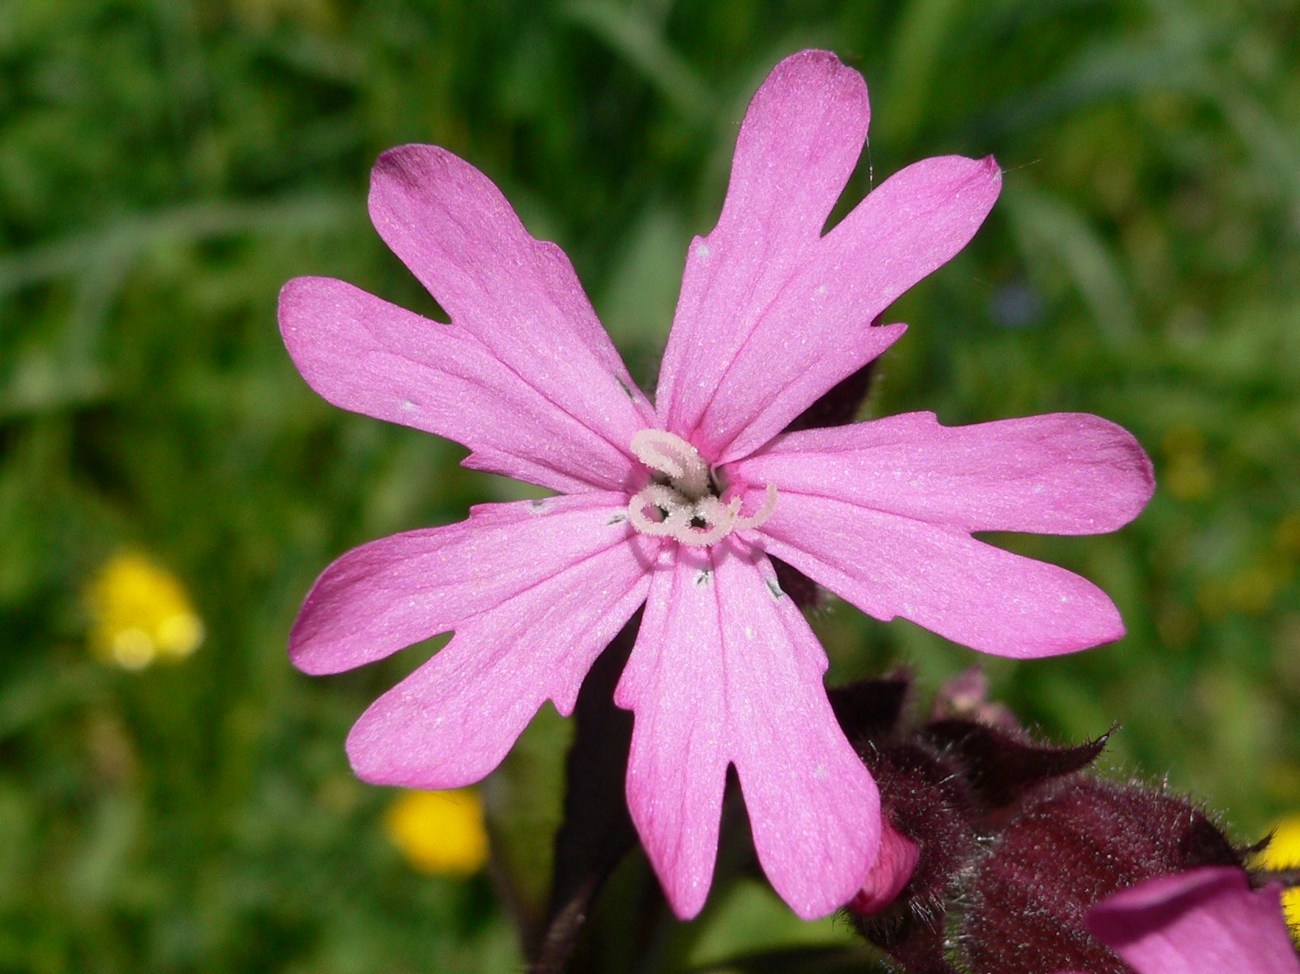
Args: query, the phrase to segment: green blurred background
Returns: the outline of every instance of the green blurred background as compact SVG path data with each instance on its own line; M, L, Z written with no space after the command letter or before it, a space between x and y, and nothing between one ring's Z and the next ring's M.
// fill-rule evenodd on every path
M425 877L404 862L382 825L393 793L353 781L341 745L352 718L413 664L408 658L322 681L296 674L284 658L285 634L314 575L345 548L383 534L462 518L469 502L513 496L505 481L459 470L459 447L327 407L299 379L277 338L276 290L293 275L334 275L413 308L430 302L367 225L367 169L386 146L438 142L496 179L535 234L564 246L636 376L649 382L670 320L686 243L716 220L739 119L751 93L777 59L807 45L832 48L867 76L873 103L872 143L849 194L928 154L995 154L1006 171L1005 194L964 254L900 301L891 317L914 327L886 358L869 407L874 415L924 407L951 424L1057 410L1096 411L1132 429L1153 455L1161 489L1139 521L1113 537L1007 541L1092 576L1117 599L1130 629L1125 641L1069 659L987 666L997 694L1047 735L1074 741L1119 724L1108 766L1197 795L1247 840L1300 806L1300 50L1297 0L885 0L709 3L491 0L4 0L0 19L0 970L20 972L515 971L521 963L507 911L488 878ZM207 632L193 656L132 672L94 656L86 590L122 549L144 552L179 578ZM485 794L515 852L516 896L536 897L553 820L565 722L544 718ZM975 656L905 623L879 625L840 605L816 618L839 680L910 662L928 694ZM758 885L718 890L701 922L663 932L662 967L682 967L775 938L845 939L833 922L799 929Z

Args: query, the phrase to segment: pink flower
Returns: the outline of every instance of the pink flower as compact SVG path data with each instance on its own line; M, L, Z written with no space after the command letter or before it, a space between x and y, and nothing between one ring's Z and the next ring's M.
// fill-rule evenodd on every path
M783 427L828 389L899 339L905 326L868 327L893 300L964 247L993 205L1001 181L993 159L931 158L888 178L828 234L822 230L865 142L869 111L864 80L829 53L808 50L780 63L755 96L740 131L727 199L717 228L692 244L654 403L635 386L558 246L532 239L495 186L472 166L438 147L409 145L384 153L373 172L369 211L380 235L449 313L451 325L437 324L334 279L295 279L281 293L280 320L286 346L308 383L334 405L452 438L471 449L465 463L557 491L545 500L479 505L463 523L385 537L346 554L326 570L308 596L290 639L293 662L308 673L339 673L454 628L454 640L366 711L349 734L348 753L361 778L430 790L462 787L489 774L545 700L569 714L587 668L640 606L646 610L615 701L636 712L626 791L633 818L674 909L684 918L699 912L712 879L726 767L736 766L761 863L777 892L803 917L824 915L853 897L876 860L880 826L876 786L835 722L821 681L827 658L801 613L779 589L769 555L782 559L882 621L901 616L979 650L1022 658L1068 652L1118 638L1124 630L1111 600L1080 576L974 541L972 531L1005 530L1082 534L1114 530L1136 516L1153 490L1149 462L1130 435L1100 418L1072 413L946 429L929 413L782 435Z
M1087 924L1091 933L1117 953L1138 974L1203 974L1220 971L1235 974L1300 974L1300 966L1282 912L1278 885L1251 892L1244 871L1230 867L1207 867L1150 880L1107 897L1089 911Z

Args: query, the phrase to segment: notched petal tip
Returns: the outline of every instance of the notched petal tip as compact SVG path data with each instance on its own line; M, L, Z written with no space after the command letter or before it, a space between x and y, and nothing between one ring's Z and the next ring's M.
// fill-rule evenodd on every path
M289 636L288 653L291 664L302 673L312 676L330 675L346 670L336 663L332 664L324 658L317 648L308 615L309 607L305 604L292 628Z
M694 878L672 874L661 877L664 895L677 919L683 922L689 922L697 917L706 903L711 886L711 867L710 874L701 883Z
M1003 182L1003 171L994 156L990 154L981 160L983 167L982 177L987 181L991 195L990 209L1000 194Z
M759 92L788 87L834 86L840 89L840 94L855 94L859 91L864 101L867 94L866 84L860 72L844 63L836 53L822 49L806 49L788 56L781 61L771 70Z
M357 732L361 724L359 720L350 730L345 743L345 750L351 769L357 778L369 784L380 786L409 787L419 787L410 781L410 776L393 774L384 758L382 749L375 746L362 735Z
M440 723L441 716L435 707L423 707L400 699L401 684L374 702L352 725L344 745L351 769L359 779L373 785L428 790L447 790L470 786L481 781L500 765L535 710L520 718L500 718L472 733L467 725L447 727L432 736L424 732Z
M491 259L481 248L484 232L502 242L501 232L526 236L512 208L493 181L473 165L443 147L431 144L409 143L383 151L372 167L367 205L372 224L391 249L437 299L449 269L460 269L470 255L461 251L468 246L481 259ZM448 262L446 267L425 266L431 257L437 263ZM422 241L421 234L433 235Z
M1084 591L1074 611L1066 616L1055 631L1045 630L1024 636L1021 641L1009 644L971 647L979 651L1007 658L1034 659L1067 655L1117 642L1126 636L1126 628L1118 609L1106 593L1082 576L1076 576Z
M955 193L974 193L985 208L979 218L981 223L996 201L1000 193L1003 181L1003 170L992 154L979 159L958 156L952 158L961 162L965 172L960 174L965 177L954 188Z
M1134 520L1144 509L1153 496L1156 488L1154 465L1146 451L1134 435L1122 426L1099 417L1087 417L1095 423L1095 433L1105 438L1113 472L1113 531Z
M353 360L358 350L352 347L352 336L345 334L342 327L349 319L347 304L357 295L372 298L345 282L330 277L302 276L290 280L281 289L278 296L277 317L281 338L294 365L310 387L328 401L352 410L350 405L337 403L332 380L340 371L334 362L341 355Z
M889 205L924 214L931 234L939 232L946 225L952 237L940 264L950 259L966 244L991 211L1000 194L1003 180L1002 169L992 155L979 159L958 155L948 155L927 158L911 164L888 178L866 197L878 205L888 198Z
M385 150L379 155L371 171L370 182L372 200L376 191L389 181L397 181L414 190L424 186L428 178L429 170L438 167L446 167L458 157L436 145L416 143L408 143Z
M357 778L369 784L425 790L447 790L474 785L487 774L449 773L440 762L415 760L404 748L401 738L389 732L376 732L367 719L371 712L367 711L352 727L346 739L345 750L351 767Z
M300 334L298 326L310 317L308 308L312 302L312 292L328 287L330 283L338 283L334 279L310 276L300 276L287 281L279 291L277 303L277 320L282 337L292 354L295 341L299 340Z
M769 74L775 75L781 72L802 68L806 66L824 66L837 67L842 66L842 62L837 53L826 49L814 48L808 48L789 55L780 61Z
M1132 510L1129 520L1137 517L1154 495L1157 484L1153 462L1141 444L1133 434L1117 424L1111 424L1116 431L1119 450L1125 454L1127 473L1131 481L1130 501Z

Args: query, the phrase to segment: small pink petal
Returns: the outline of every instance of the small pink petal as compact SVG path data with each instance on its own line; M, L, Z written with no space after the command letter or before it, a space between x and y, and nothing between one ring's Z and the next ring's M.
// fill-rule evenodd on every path
M886 817L882 817L880 852L862 887L847 907L857 914L870 915L879 912L893 903L909 881L919 860L920 852L918 846L907 837L893 828Z
M1122 957L1138 974L1206 974L1211 971L1238 974L1300 974L1300 965L1283 916L1279 888L1275 885L1251 892L1244 870L1232 867L1208 867L1150 880L1107 897L1089 911L1085 922L1090 932Z
M591 665L644 600L650 584L646 568L654 556L654 545L637 536L572 562L558 565L522 542L515 551L521 564L535 558L551 565L549 573L511 597L492 599L488 608L459 622L450 643L366 710L348 736L347 749L356 774L369 782L425 789L456 788L479 780L498 765L543 702L550 699L561 714L571 714L580 685ZM495 585L486 563L478 580L488 589Z
M309 385L334 406L448 437L472 449L466 464L561 491L622 487L634 469L625 444L619 448L602 434L551 402L537 387L502 363L483 343L463 329L434 322L389 303L341 281L325 278L300 278L289 282L281 292L279 317L286 348Z
M875 784L837 725L822 684L825 656L802 615L779 589L770 562L733 537L708 549L679 549L654 575L638 640L616 694L616 702L636 711L628 780L628 802L639 833L676 913L686 919L700 910L711 882L726 766L734 763L744 796L759 860L777 893L802 917L823 916L845 903L860 889L878 849L879 809Z
M634 432L656 425L654 410L632 380L592 308L565 253L554 244L533 239L497 187L473 166L437 146L407 145L384 152L371 172L370 215L379 234L448 313L453 324L481 342L500 363L570 416L624 452Z
M868 505L781 489L774 514L760 529L765 549L882 622L901 616L959 643L984 652L1018 658L1048 656L1076 651L1120 638L1125 630L1111 600L1091 582L1062 568L1013 554L975 540L963 531L876 510Z
M932 412L906 414L829 429L816 429L781 436L757 454L729 466L728 475L751 485L776 484L780 492L811 493L906 517L970 531L997 530L1061 534L1087 534L1113 531L1135 518L1152 495L1154 484L1150 460L1131 434L1109 421L1086 414L1054 414L958 427L941 426Z
M369 663L488 612L525 592L550 584L574 567L594 560L617 569L609 582L646 569L632 541L642 542L625 522L625 495L594 493L474 507L468 520L451 525L402 533L367 543L340 557L324 571L307 596L290 636L290 656L297 667L311 674L335 673Z

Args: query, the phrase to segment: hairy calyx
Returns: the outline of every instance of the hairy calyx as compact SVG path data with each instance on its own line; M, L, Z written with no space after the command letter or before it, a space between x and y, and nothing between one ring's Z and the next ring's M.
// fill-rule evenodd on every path
M674 434L660 430L644 429L632 436L631 449L638 459L655 474L655 479L631 498L628 507L629 520L635 529L646 535L671 538L684 544L703 547L716 543L734 531L758 527L770 517L775 508L777 493L775 486L768 483L764 501L757 511L747 516L741 514L741 499L737 496L725 504L719 497L719 488L708 464L694 446Z

